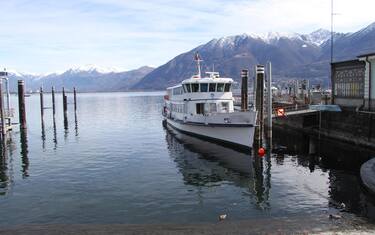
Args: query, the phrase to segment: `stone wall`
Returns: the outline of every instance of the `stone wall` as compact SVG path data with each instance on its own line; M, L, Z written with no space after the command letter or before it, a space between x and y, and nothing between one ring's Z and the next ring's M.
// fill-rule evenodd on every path
M311 134L320 135L364 147L367 147L375 149L375 114L363 113L356 112L354 111L344 110L341 112L321 112L321 127L319 130L319 112L307 115L296 115L279 118L274 119L274 125L285 128L296 129L302 132Z

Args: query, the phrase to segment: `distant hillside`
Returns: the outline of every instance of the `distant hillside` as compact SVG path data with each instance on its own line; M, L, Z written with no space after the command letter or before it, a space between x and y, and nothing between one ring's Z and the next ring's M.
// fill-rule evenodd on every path
M133 89L144 89L159 90L177 83L184 79L188 78L196 72L196 68L193 58L195 53L198 51L204 61L202 64L203 71L211 71L213 66L223 76L227 76L239 80L241 69L248 69L252 72L255 65L260 64L265 64L271 60L273 67L273 75L275 79L287 79L291 78L304 79L308 79L315 83L326 84L329 78L330 48L330 32L326 30L320 29L309 34L283 34L273 33L263 36L246 34L215 39L190 51L177 56L165 64L157 68L148 74L138 83L133 86ZM351 59L360 54L375 51L375 23L355 33L347 34L334 33L334 44L335 60Z

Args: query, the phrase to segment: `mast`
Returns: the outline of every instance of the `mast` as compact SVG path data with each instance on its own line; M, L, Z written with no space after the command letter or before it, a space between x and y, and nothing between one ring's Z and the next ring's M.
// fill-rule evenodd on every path
M197 63L197 67L198 75L197 73L198 78L201 78L201 71L200 62L202 61L198 53L198 51L195 55L195 58L194 58Z

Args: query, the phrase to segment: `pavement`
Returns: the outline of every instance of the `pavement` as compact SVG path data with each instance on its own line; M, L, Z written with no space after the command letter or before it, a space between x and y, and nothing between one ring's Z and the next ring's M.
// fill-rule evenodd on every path
M375 234L375 225L361 220L356 219L347 214L336 215L335 218L328 214L314 215L306 217L284 217L246 220L242 221L219 221L215 223L185 224L147 224L143 225L121 224L43 224L4 226L0 226L0 234L11 235L22 235L26 234L31 235L42 235L46 234L50 235L73 234L92 234L99 235L106 234L110 235L117 234L147 234L151 235L158 234L184 234L189 235L198 234L202 234L206 235L211 234L219 235L224 234Z
M373 158L368 161L364 163L361 167L360 172L361 178L363 183L367 188L370 191L374 194L375 194L375 158Z

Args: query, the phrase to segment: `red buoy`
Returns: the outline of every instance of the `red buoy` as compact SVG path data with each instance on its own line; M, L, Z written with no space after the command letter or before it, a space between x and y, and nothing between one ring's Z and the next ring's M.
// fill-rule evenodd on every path
M261 148L258 149L258 154L261 158L262 157L265 155L265 149L261 147Z

